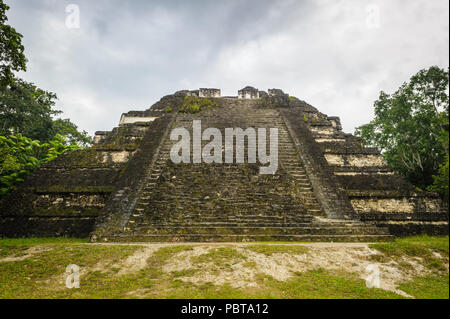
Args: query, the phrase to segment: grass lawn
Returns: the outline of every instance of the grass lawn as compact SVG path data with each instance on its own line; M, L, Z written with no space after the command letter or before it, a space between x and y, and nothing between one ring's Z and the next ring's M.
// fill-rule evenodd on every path
M201 245L186 244L178 245L169 244L131 245L110 244L106 245L90 244L85 239L47 238L25 239L0 239L0 298L294 298L420 298L449 298L449 278L448 271L449 241L448 237L420 236L398 239L393 242L371 244L364 248L354 246L335 248L318 248L308 244L299 245L254 243L246 245L232 244L214 245L205 243ZM376 263L382 266L395 266L399 274L406 274L396 285L396 289L383 289L367 288L361 274L356 271L361 263ZM67 275L66 268L70 263L80 266L80 288L68 289L65 285ZM338 252L346 256L360 256L347 261L334 257ZM322 264L316 263L326 256L332 260ZM414 267L421 269L419 274Z

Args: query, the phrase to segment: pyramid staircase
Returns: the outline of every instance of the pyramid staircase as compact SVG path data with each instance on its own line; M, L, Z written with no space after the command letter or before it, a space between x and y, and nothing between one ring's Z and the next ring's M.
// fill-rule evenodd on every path
M259 175L259 164L204 164L173 164L170 160L170 150L174 142L167 137L162 143L157 159L146 173L144 186L139 194L136 204L120 232L116 231L102 235L100 241L187 241L191 242L222 241L380 241L392 239L387 229L356 220L327 218L315 196L304 166L282 118L277 109L261 108L256 101L224 98L216 100L220 106L195 114L178 113L173 127L183 127L192 132L192 120L202 120L202 129L213 127L220 129L224 138L226 128L278 128L279 140L279 164L277 172L273 175Z

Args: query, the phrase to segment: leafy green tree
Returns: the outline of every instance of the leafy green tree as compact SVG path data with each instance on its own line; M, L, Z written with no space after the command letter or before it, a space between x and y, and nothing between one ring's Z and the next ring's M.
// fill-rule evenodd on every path
M86 132L79 132L76 125L66 119L53 119L61 112L54 109L57 97L54 93L43 90L31 83L19 79L14 76L14 72L21 71L26 71L26 60L22 43L22 35L16 32L14 28L6 24L7 20L6 12L10 7L0 0L0 197L12 190L28 175L39 166L52 160L61 154L90 144L90 138Z
M26 59L24 53L24 48L21 42L22 38L21 34L17 33L15 29L6 24L7 20L6 11L10 8L0 0L0 135L6 136L20 134L36 140L47 142L52 140L57 134L66 135L69 143L76 142L84 147L91 143L91 139L85 131L79 132L76 125L72 123L67 119L60 119L54 120L55 116L62 113L55 109L56 94L41 89L33 84L14 77L13 71L26 71Z
M65 152L75 150L80 148L78 144L74 143L68 143L65 137L59 134L55 136L53 140L45 143L25 137L19 134L14 136L5 137L0 135L0 197L11 191L31 173L35 169L39 167L43 164L53 160Z
M52 137L52 116L60 113L52 109L55 103L54 100L57 96L53 93L44 91L31 83L15 78L9 86L0 88L0 135L21 134L31 138L43 141L49 141Z
M375 118L371 122L356 129L355 134L361 137L367 145L381 148L384 157L390 166L397 172L406 178L417 187L423 189L434 183L433 176L437 174L439 167L443 164L448 153L448 138L449 132L448 119L449 113L448 78L449 72L436 66L432 66L428 69L421 70L411 78L409 82L402 85L397 91L390 95L382 91L378 100L374 102Z
M80 132L77 126L68 119L58 119L53 121L53 128L54 136L59 135L65 136L67 143L72 144L77 144L81 146L85 147L89 146L92 142L92 138L88 135L89 134L85 131Z
M79 132L76 125L71 122L67 119L52 119L56 115L61 114L61 112L54 109L57 97L55 93L44 91L31 83L15 78L11 84L5 87L0 87L0 135L7 136L13 134L21 134L30 138L42 141L47 142L54 138L57 133L68 137L68 142L76 142L83 146L89 145L91 139L85 131Z
M5 4L3 0L0 0L0 86L4 86L10 83L13 78L13 71L26 71L26 59L24 53L24 47L22 44L22 35L9 25L6 24L7 20L6 11L9 10L9 6Z
M448 204L449 200L449 157L447 154L445 162L440 166L440 167L437 175L433 176L434 182L428 189L429 190L439 192L443 198Z

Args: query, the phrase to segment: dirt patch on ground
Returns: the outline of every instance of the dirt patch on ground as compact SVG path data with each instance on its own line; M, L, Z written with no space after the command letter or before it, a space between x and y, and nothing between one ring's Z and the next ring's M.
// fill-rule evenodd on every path
M273 249L268 253L252 249L252 244L230 243L216 244L188 244L191 249L174 252L172 256L163 262L162 270L168 277L190 283L199 285L209 283L220 286L228 285L234 288L249 288L258 286L258 279L263 275L270 276L279 281L286 281L292 278L296 273L319 269L319 268L337 273L341 271L354 274L365 281L369 275L368 266L374 265L379 268L380 280L380 288L407 297L412 297L397 288L400 283L410 280L417 276L426 276L432 274L432 270L426 267L424 261L417 257L402 257L394 259L390 258L366 244L336 244L330 243L300 244L308 249L304 252L289 252L280 248L280 253ZM134 273L146 268L150 257L161 248L178 244L142 244L139 249L127 257L120 260L103 259L90 267L81 267L81 277L91 272L111 273L114 277ZM51 248L40 246L36 246L24 252L24 256L16 257L8 257L1 260L14 261L26 259ZM67 274L63 273L46 281L46 284L63 289ZM143 289L135 293L130 291L129 296L143 297L148 293L149 289ZM221 248L225 253L216 257L215 252ZM275 246L287 246L282 244L268 244ZM435 258L445 258L436 253Z
M146 247L139 250L122 262L122 263L118 265L120 269L117 275L122 275L139 271L139 270L144 269L147 265L147 259L157 250L164 245L154 245Z
M381 262L376 262L374 256L384 257L381 253L364 245L327 245L308 245L308 252L303 254L275 253L268 255L250 250L241 245L233 247L237 253L245 256L246 260L229 260L229 267L221 267L211 263L192 263L193 257L208 253L210 246L196 246L193 250L181 252L168 260L163 268L165 272L185 272L196 275L181 276L177 279L198 284L210 282L219 285L228 284L235 288L256 287L256 277L261 274L268 275L279 281L289 280L297 272L303 272L320 268L327 270L334 270L354 273L361 279L366 280L369 274L367 267L372 264L378 267L380 275L380 289L392 291L406 297L412 297L397 288L398 283L411 279L415 276L425 276L431 272L421 264L421 258L403 258L398 262L388 258Z
M385 262L375 262L373 256L378 256L383 257L383 255L377 251L366 246L362 247L349 249L348 247L334 247L310 248L309 253L305 255L298 265L301 271L305 271L320 268L328 270L341 270L357 274L359 278L366 280L369 275L368 265L373 265L378 266L380 277L380 288L386 290L392 291L401 295L411 297L405 293L396 288L399 283L406 280L410 280L414 275L423 276L428 274L428 270L418 261L413 258L405 258L401 260L412 267L406 267L391 259L387 259Z
M10 256L3 258L0 259L0 262L11 262L22 261L27 259L44 252L52 250L52 248L47 246L44 246L39 245L31 247L25 251L19 256Z

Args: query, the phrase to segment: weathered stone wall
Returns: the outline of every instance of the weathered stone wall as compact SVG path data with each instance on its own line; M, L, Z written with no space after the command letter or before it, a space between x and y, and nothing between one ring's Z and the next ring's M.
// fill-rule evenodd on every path
M220 89L208 88L200 88L199 91L199 97L208 98L217 98L221 96L221 93Z
M107 131L96 131L94 135L93 142L94 145L99 143L107 136L109 132Z
M7 196L0 201L0 236L16 237L31 236L67 236L86 237L94 229L94 225L99 215L105 211L108 200L114 192L124 173L129 171L128 163L140 149L143 137L147 137L147 144L153 140L152 133L158 130L160 120L157 124L141 122L123 125L114 129L110 132L102 132L93 147L64 154L53 161L44 165L33 173L18 189ZM155 104L155 110L140 112L129 112L132 116L141 115L158 114L158 117L166 117L165 106L173 106L174 99L178 101L181 98L165 97Z
M0 236L91 236L91 240L197 240L384 240L389 237L387 230L396 235L422 233L439 234L448 233L448 209L435 193L419 192L387 166L378 150L364 147L359 138L343 133L340 118L327 116L305 102L289 96L280 90L272 89L267 93L248 87L238 92L241 98L213 98L217 105L195 114L178 112L186 96L214 95L218 92L182 91L164 97L146 111L131 111L124 114L125 118L154 119L154 121L134 121L122 124L110 132L97 132L94 147L65 154L37 170L16 190L0 201ZM167 137L174 126L191 129L194 119L201 119L203 128L214 127L224 132L225 128L277 128L279 133L279 167L275 175L265 176L259 175L257 165L251 163L220 165L213 164L175 165L169 160L169 151L174 142Z
M418 191L409 183L390 169L377 149L364 147L360 139L349 134L343 133L341 124L339 119L335 117L329 117L309 107L303 115L303 119L321 150L329 166L334 173L337 183L346 190L348 197L357 217L364 221L368 221L380 226L389 228L391 233L397 235L407 235L424 233L435 234L448 234L448 209L436 194Z
M327 216L331 218L353 218L354 212L345 193L337 181L324 156L319 146L314 140L313 136L304 121L305 114L303 108L285 108L281 110L283 118L291 132L291 135L295 138L294 142L298 148L310 179L316 196L324 209Z
M153 116L128 116L124 114L121 118L119 124L119 125L132 124L138 122L150 122L154 121L157 117Z
M111 232L120 232L130 217L130 215L134 208L150 171L159 153L159 149L162 141L167 135L175 114L171 114L157 119L149 129L144 137L143 142L135 155L129 162L123 170L118 180L116 181L115 190L109 197L107 202L105 208L97 219L96 228L96 233L91 237L95 238L103 235L104 231Z
M171 223L175 225L170 229L181 228L193 220L202 223L213 217L222 218L238 215L255 216L257 222L257 214L275 217L288 215L285 209L289 206L292 215L305 212L300 200L289 192L292 187L289 182L289 178L281 167L275 176L260 175L257 164L174 164L170 161L168 153L174 141L170 141L166 133L160 136L164 139L157 152L146 152L155 154L153 158L145 158L146 164L142 164L150 170L141 176L146 180L130 192L140 198L131 201L137 205L131 205L126 208L116 207L107 210L112 212L98 227L91 237L94 241L110 241L122 239L135 240L150 235L166 235L147 225L159 224L164 225ZM275 110L257 110L249 108L243 100L230 103L230 99L217 99L217 107L204 111L200 114L177 113L172 127L184 127L192 131L192 122L196 119L201 119L203 128L216 127L224 133L224 129L230 127L263 127L276 123L275 119L279 116ZM123 205L123 197L115 203ZM138 158L138 153L129 164ZM128 186L132 180L123 183ZM150 191L148 185L153 185Z
M259 94L259 90L255 88L248 86L238 91L238 98L241 99L258 99L260 98Z
M361 154L357 155L349 154L350 155L344 154L331 154L329 153L324 155L326 159L331 166L342 166L365 167L380 167L387 166L382 156L378 155L373 155Z

